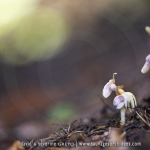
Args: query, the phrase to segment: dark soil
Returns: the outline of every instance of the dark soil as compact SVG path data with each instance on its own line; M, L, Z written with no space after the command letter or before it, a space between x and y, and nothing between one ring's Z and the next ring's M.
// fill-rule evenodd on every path
M90 121L86 122L82 119L79 121L76 120L70 124L59 124L60 128L58 131L52 134L49 137L42 139L37 140L39 141L31 140L27 142L35 143L31 146L26 146L25 149L27 150L46 149L44 150L49 149L53 147L60 147L71 148L75 147L77 142L86 142L84 143L93 142L108 142L110 139L110 130L115 129L116 129L119 137L127 142L139 142L144 141L146 144L146 138L145 138L150 130L150 123L149 125L150 119L150 108L146 107L139 107L141 108L136 108L126 115L126 122L124 125L120 125L120 112L115 112L113 116L112 116L108 119L92 117L91 116ZM73 143L74 141L74 146L68 145L61 146L59 145L60 141L62 143L72 142ZM39 143L49 143L49 145L45 146L39 146ZM98 148L104 148L103 146L99 145ZM51 144L53 143L57 144L55 145Z

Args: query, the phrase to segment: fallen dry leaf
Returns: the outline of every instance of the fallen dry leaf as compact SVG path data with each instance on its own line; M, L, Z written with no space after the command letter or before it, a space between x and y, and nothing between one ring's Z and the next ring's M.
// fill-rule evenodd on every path
M12 145L8 150L25 150L24 147L23 148L20 144L20 141L15 141Z

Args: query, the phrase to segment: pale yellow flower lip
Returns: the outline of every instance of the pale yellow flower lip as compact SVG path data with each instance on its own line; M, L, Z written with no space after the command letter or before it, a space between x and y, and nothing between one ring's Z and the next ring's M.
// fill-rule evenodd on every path
M117 88L122 89L124 88L124 85L121 85L117 86Z

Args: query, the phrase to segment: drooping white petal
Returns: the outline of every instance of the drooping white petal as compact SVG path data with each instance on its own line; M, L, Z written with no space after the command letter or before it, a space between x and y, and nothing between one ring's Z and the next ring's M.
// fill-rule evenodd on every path
M123 102L121 102L117 107L117 109L119 109L123 108L123 107L125 103Z
M137 104L135 96L132 94L133 99L135 104L136 107L137 105Z
M131 107L134 108L135 108L136 105L137 107L136 99L134 95L130 92L124 92L129 95L131 102Z
M132 98L131 101L131 108L135 108L134 102Z
M110 89L111 83L109 82L104 86L102 94L105 98L108 98L112 92L112 91L111 87Z
M121 102L124 102L124 97L120 95L119 95L115 97L113 103L114 106L118 106Z
M150 69L150 64L147 60L141 70L142 73L147 73Z
M124 92L122 95L124 98L125 99L129 102L130 102L130 94L129 96L128 92Z
M128 103L132 102L131 101L130 96L126 93L128 92L125 92L121 95L124 97L125 101L125 107L127 108L128 107Z

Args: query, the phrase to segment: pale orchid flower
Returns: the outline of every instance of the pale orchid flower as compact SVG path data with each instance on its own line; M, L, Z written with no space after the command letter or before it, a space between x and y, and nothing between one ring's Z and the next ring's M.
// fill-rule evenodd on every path
M115 84L115 80L114 77L117 73L113 73L113 79L109 80L109 82L105 85L103 89L102 94L105 98L108 98L112 92L112 91L116 91L117 87Z
M121 115L121 124L124 124L125 122L125 112L127 108L130 110L130 108L135 108L137 105L135 96L130 92L126 92L123 90L124 86L125 85L116 86L115 82L115 78L114 78L117 73L114 73L113 75L113 79L109 80L109 81L104 87L102 93L105 98L109 97L113 90L114 91L115 91L117 96L114 98L113 105L116 106L117 109L120 109ZM149 57L145 59L150 62L149 60L150 56L149 54Z
M119 95L114 98L113 105L116 106L117 109L121 109L121 121L123 125L125 122L125 113L126 109L124 108L130 108L128 109L132 108L135 108L137 105L135 96L130 92L124 92L124 90L122 89L118 89L118 91L120 95Z
M150 69L150 54L146 57L146 61L142 69L141 70L142 73L147 73Z
M117 106L117 109L120 109L124 107L127 108L135 108L137 105L135 97L131 92L124 92L124 93L115 97L113 103L114 106Z

